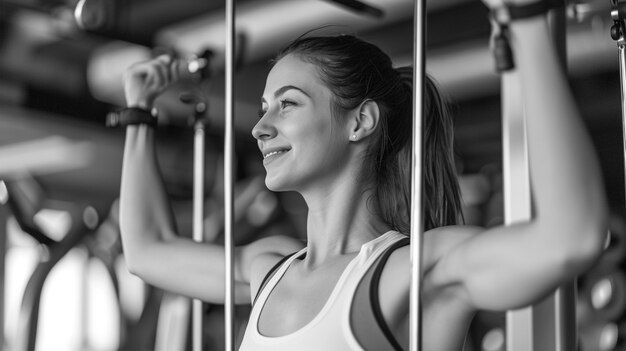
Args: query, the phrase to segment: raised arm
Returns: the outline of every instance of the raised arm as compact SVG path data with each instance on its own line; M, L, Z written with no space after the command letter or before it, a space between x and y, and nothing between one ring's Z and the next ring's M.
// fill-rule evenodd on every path
M490 229L465 241L441 259L431 277L438 286L457 283L475 307L483 309L508 309L527 305L546 295L562 283L588 269L601 253L607 230L607 207L601 173L593 147L569 87L566 75L552 43L546 15L513 21L510 25L510 40L517 69L521 77L521 86L527 121L528 152L533 201L533 217L530 222ZM516 3L533 1L520 0Z
M151 284L167 290L214 303L224 303L224 250L222 246L206 243L199 243L177 235L174 218L164 186L156 155L154 128L146 125L127 126L124 153L120 199L120 224L124 253L129 270ZM162 56L153 60L136 64L130 68L124 78L127 106L150 109L154 100L169 84L177 79L177 69L168 57ZM261 257L261 268L268 266L281 255L297 248L296 244L286 238L269 238L236 249L235 258L235 302L240 303L250 303L251 263Z

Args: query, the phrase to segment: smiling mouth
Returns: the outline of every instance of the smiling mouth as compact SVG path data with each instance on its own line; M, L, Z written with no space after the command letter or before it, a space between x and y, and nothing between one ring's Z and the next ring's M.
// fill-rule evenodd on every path
M273 151L264 155L263 156L264 159L268 158L268 157L284 153L290 150L284 149L286 150L281 150Z

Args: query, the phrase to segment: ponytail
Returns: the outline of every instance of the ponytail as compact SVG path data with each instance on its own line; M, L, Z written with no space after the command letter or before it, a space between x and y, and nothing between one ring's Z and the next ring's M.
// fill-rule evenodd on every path
M431 76L425 76L425 82L423 132L423 204L424 230L459 223L462 219L460 188L457 179L453 153L453 131L451 118L446 104ZM398 104L390 113L387 122L388 135L381 141L390 145L391 152L382 152L383 156L377 168L378 172L376 192L379 210L383 219L396 230L403 233L409 233L410 228L411 182L411 165L413 81L413 67L402 67L396 69L403 92Z

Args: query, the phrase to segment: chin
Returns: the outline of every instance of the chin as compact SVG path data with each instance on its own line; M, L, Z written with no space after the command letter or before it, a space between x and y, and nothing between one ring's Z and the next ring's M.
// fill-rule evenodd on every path
M276 179L272 179L267 175L266 174L265 180L265 184L267 188L271 191L277 192L284 191L282 187L280 185L280 181L279 183Z
M266 174L265 181L266 188L267 187L270 191L277 192L293 191L294 189L288 185L285 181L275 177L270 177L270 176Z

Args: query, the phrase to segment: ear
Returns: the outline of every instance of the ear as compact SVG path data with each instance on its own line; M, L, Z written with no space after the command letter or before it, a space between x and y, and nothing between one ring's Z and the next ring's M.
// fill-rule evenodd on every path
M376 130L380 117L380 111L377 103L373 100L368 99L362 102L353 112L353 117L350 127L350 135L349 137L351 141L358 141L372 134Z

